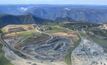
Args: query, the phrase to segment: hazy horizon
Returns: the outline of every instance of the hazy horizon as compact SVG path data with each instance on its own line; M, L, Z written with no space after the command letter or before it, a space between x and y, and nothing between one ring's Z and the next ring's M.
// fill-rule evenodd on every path
M31 0L33 1L29 0L0 0L0 5L10 5L21 4L25 5L23 4L38 4L36 5L40 4L44 4L55 5L69 5L67 4L76 5L107 5L107 0L74 0L76 1L72 0Z

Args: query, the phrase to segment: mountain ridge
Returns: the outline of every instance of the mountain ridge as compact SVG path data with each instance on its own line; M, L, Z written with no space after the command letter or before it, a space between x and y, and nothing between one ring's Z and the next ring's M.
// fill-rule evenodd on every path
M85 6L81 5L83 6L75 5L11 5L9 6L5 5L1 5L0 8L0 26L9 24L13 23L12 24L16 23L16 24L20 22L20 24L23 23L25 24L28 23L28 21L26 22L22 20L18 20L21 18L22 19L23 17L21 16L24 16L24 18L28 18L28 14L30 16L32 16L36 23L50 21L50 22L54 22L58 21L63 22L61 21L78 22L76 21L80 22L84 22L97 23L106 23L107 21L107 6ZM29 22L32 23L30 20ZM17 23L16 21L17 19Z

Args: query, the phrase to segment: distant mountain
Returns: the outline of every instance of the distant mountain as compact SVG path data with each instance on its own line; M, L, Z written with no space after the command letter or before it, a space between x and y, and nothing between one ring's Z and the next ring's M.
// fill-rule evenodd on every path
M29 15L17 15L19 16L11 15L7 15L0 17L0 27L2 27L9 24L33 24L38 23L49 22L53 22L50 20L44 19L33 16Z
M4 5L0 5L0 26L7 25L7 24L11 24L16 23L14 24L22 23L26 24L27 23L36 23L34 22L39 23L48 21L52 21L50 22L55 21L53 22L57 21L61 22L66 21L73 22L71 21L76 22L74 21L83 22L98 23L103 23L107 22L107 6L89 6L77 5L79 6L75 5L8 5L10 6ZM26 20L26 21L23 19L30 19L29 15L30 16L32 16L34 20L33 22L29 20Z

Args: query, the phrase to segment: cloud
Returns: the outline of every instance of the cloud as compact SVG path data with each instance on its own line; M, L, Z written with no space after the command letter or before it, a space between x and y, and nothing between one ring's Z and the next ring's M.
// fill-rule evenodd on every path
M25 11L29 10L27 9L29 8L21 7L20 6L20 10Z

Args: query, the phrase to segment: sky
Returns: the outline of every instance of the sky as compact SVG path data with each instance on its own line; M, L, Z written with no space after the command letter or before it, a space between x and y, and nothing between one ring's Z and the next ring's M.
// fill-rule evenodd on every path
M81 5L79 4L85 5L83 4L88 5L107 5L107 0L0 0L0 4L78 4Z

